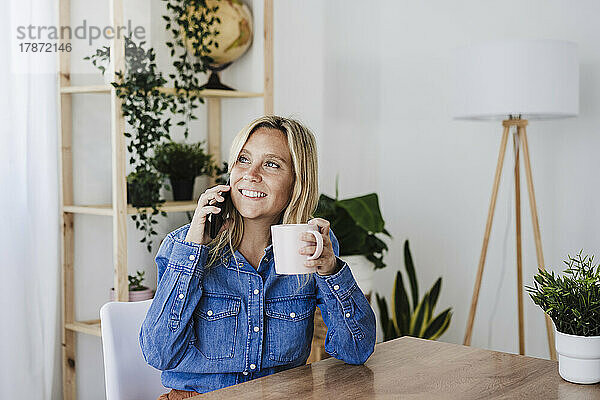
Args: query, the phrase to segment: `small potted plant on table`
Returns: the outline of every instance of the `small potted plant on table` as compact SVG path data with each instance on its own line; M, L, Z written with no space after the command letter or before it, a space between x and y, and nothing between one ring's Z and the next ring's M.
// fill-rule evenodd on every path
M570 382L582 384L592 384L600 382L600 265L593 266L593 256L583 256L581 251L576 257L569 256L564 262L567 266L562 277L555 275L553 271L539 269L534 278L534 286L525 286L531 298L553 321L555 330L555 343L559 364L559 373L562 378Z

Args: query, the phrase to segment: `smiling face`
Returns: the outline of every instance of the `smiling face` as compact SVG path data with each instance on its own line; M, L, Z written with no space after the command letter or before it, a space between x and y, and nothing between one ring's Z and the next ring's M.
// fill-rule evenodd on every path
M265 220L270 224L277 223L278 219L289 203L294 183L294 169L286 137L281 131L274 129L261 127L251 134L240 152L236 161L231 170L230 178L231 184L231 197L233 204L244 219Z

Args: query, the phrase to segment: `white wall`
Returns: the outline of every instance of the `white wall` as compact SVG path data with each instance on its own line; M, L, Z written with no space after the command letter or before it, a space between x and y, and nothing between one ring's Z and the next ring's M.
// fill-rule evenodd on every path
M437 311L450 306L455 310L452 323L442 341L462 343L483 233L501 133L501 123L456 122L451 119L451 80L448 62L453 47L498 38L556 38L578 42L581 68L581 116L569 120L531 123L528 131L546 264L559 269L565 255L583 249L598 252L600 212L594 199L598 196L599 145L600 61L600 28L596 22L600 7L595 1L505 1L501 2L455 1L309 1L277 0L275 6L275 113L299 117L315 130L319 143L322 192L333 195L336 173L340 178L341 196L378 192L388 230L394 235L386 261L389 267L376 273L376 290L389 296L396 269L403 268L402 243L410 239L422 293L441 275L444 281ZM515 292L514 215L510 150L499 195L473 337L473 346L511 352L518 351ZM110 201L109 102L101 95L79 95L74 102L75 201L85 204ZM95 319L112 283L110 221L104 217L80 216L76 218L76 278L77 318ZM249 53L223 73L223 80L242 90L262 90L262 1L251 1L256 25L255 42ZM80 399L101 399L104 395L100 339L79 335L78 380ZM247 121L263 111L260 99L223 101L224 157L231 139ZM526 354L541 357L548 357L542 313L526 298ZM128 235L130 272L143 267L152 284L156 278L153 256L137 243L139 235L130 221ZM130 15L151 19L151 42L158 50L165 37L160 19L162 3L135 1ZM524 280L530 284L536 263L526 191L522 192ZM108 10L97 3L74 2L73 21L84 19L108 21ZM100 77L80 58L91 52L74 53L74 82L100 82ZM160 237L187 222L185 214L173 214L159 224ZM205 138L205 122L202 114L191 139ZM158 56L159 64L168 70L169 62L163 47Z
M598 105L599 28L589 16L598 14L600 6L597 2L531 1L477 2L473 1L373 2L371 9L358 2L354 7L342 7L343 2L329 2L325 8L326 25L324 131L328 145L323 148L322 178L339 171L342 193L346 195L378 190L385 219L394 237L387 260L390 267L377 274L376 283L381 292L390 294L394 271L403 264L402 242L409 237L423 292L440 276L444 278L439 310L451 305L454 309L453 324L441 340L462 343L481 245L502 127L499 123L456 122L451 119L451 79L448 62L453 49L461 45L502 38L549 38L570 40L579 43L581 70L581 109L579 118L552 122L532 122L528 131L546 264L559 269L567 254L583 248L598 252L600 214L592 199L599 194L597 173L600 163L596 155L600 143ZM514 214L512 169L506 166L499 196L473 338L473 345L511 352L518 351L516 316L516 283L514 242ZM526 296L526 354L542 357L548 357L542 314ZM522 217L524 233L524 281L529 284L537 268L526 192L522 191ZM506 161L512 165L511 151Z

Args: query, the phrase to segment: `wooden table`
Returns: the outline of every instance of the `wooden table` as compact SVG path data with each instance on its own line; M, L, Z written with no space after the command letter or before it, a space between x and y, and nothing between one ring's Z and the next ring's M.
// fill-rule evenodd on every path
M408 337L404 337L377 345L374 353L363 366L349 365L332 358L198 396L192 399L289 399L294 400L317 399L475 399L600 399L600 385L576 385L563 380L558 373L558 363L554 361L480 349L459 345Z

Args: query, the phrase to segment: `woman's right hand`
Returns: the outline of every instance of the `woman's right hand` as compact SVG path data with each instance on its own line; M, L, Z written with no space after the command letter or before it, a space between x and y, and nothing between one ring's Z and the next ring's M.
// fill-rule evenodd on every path
M209 235L208 230L206 227L209 214L216 214L222 212L219 207L213 206L218 202L222 202L226 199L219 193L231 190L229 185L218 185L206 190L199 198L190 227L186 236L185 241L204 245L208 243L212 240Z

